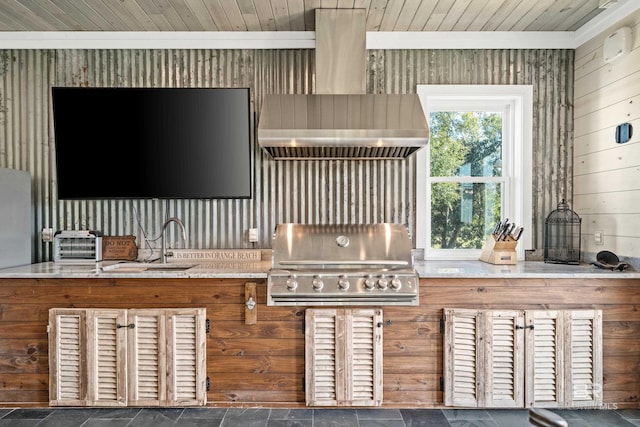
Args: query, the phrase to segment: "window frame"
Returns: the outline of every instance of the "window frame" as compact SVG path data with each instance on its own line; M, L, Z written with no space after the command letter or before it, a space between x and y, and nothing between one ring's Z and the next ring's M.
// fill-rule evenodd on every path
M488 104L496 112L496 105L503 105L508 114L503 119L503 177L491 178L488 182L504 182L502 207L501 205L502 218L507 218L526 229L517 247L518 259L524 259L524 248L530 248L532 241L532 135L533 109L533 87L529 85L418 85L417 90L423 109L428 120L431 111L451 111L451 107L456 106L459 111L477 111L482 106L485 111ZM437 177L429 177L429 147L416 152L416 247L424 250L424 260L443 259L463 260L468 259L478 259L481 249L431 249L431 223L430 219L431 207L431 183L443 181ZM456 182L483 182L487 177L456 177ZM447 178L446 182L453 181Z

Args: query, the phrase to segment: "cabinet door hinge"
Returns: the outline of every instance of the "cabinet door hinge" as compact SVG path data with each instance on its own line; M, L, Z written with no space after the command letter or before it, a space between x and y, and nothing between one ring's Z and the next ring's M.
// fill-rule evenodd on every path
M210 381L210 377L207 377L206 380L206 390L207 392L210 391L210 385L211 387Z
M440 377L439 382L440 391L444 391L444 378L442 377Z
M440 333L443 334L444 334L445 330L445 322L444 318L441 318L440 321Z
M209 333L210 331L210 319L206 319L205 323L205 327L206 333Z

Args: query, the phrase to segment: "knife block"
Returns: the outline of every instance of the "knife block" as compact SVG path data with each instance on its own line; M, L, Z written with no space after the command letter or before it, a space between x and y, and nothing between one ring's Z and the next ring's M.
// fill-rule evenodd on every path
M509 236L504 240L496 241L492 235L489 235L484 245L479 259L484 262L501 265L517 264L517 255L516 248L518 241Z

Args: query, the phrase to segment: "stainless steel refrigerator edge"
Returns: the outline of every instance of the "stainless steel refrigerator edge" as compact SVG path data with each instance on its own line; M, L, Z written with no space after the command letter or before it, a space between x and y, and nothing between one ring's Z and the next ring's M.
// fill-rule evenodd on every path
M31 264L32 259L31 254L31 178L28 172L4 168L0 168L0 268Z

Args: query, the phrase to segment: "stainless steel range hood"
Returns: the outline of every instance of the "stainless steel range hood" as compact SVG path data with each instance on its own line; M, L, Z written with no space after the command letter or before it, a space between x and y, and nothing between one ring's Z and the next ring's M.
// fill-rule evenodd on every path
M428 130L418 97L410 95L270 95L264 100L258 133L260 145L275 159L364 158L392 159L406 157L428 143Z
M366 40L364 9L316 9L316 95L265 95L263 102L258 129L259 145L275 159L402 159L428 144L429 135L428 126L418 96L414 94L391 95L365 94Z

